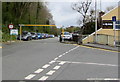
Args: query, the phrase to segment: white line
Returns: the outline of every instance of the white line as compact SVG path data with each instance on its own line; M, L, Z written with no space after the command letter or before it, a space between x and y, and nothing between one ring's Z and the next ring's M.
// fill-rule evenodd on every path
M116 78L106 78L103 80L120 80L120 79Z
M69 52L73 51L72 50L72 49L68 51Z
M29 80L36 76L35 74L31 74L26 77L24 78L27 80Z
M117 66L119 65L109 64L104 64L98 63L94 63L82 62L78 62L66 61L56 61L61 63L58 64L63 64L63 62L68 63L81 64L86 64L91 65L95 65L108 66Z
M87 80L120 80L119 78L87 78Z
M68 53L67 51L66 54Z
M39 69L34 72L35 73L39 73L43 71L45 69Z
M62 65L66 63L67 62L62 61L58 64Z
M61 54L63 55L67 54L65 53Z
M80 46L78 46L72 49L70 50L74 50L78 48Z
M64 55L59 55L59 57L62 57Z
M47 64L42 67L42 68L46 68L50 66L51 65Z
M51 64L55 62L53 59L51 62L48 63Z
M43 80L41 81L46 80L47 80L48 76L44 76L42 77L38 80Z
M56 66L52 69L58 70L61 66Z
M48 75L52 75L55 71L52 70L47 73L45 74Z
M59 59L57 58L53 59L55 60Z

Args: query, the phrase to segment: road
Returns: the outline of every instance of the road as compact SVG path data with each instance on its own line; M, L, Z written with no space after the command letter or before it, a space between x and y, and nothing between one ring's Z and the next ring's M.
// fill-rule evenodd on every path
M2 54L3 52L2 62L3 76L3 80L85 80L94 79L117 78L118 76L118 54L117 52L113 52L96 49L86 47L70 44L59 43L57 38L52 38L54 39L48 39L24 42L13 43L10 45L3 45Z

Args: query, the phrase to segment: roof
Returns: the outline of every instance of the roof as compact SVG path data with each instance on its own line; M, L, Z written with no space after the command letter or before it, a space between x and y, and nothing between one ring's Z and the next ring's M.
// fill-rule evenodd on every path
M120 20L120 15L119 17L118 12L120 12L120 6L118 7L119 6L116 7L107 13L102 16L102 20L112 20L112 16L116 16L116 19L119 20Z

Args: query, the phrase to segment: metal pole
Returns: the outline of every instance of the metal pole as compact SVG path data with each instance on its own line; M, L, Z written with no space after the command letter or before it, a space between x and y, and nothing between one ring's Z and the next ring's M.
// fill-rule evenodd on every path
M97 43L97 0L95 0L95 43Z
M10 45L12 42L12 35L10 33ZM11 28L10 31L11 33Z
M102 3L101 5L102 0L100 0L100 11L102 11Z
M114 46L116 46L116 38L115 27L115 20L113 23L114 35Z
M64 33L64 28L63 27L65 26L62 26L62 41L64 41L64 37L63 39Z

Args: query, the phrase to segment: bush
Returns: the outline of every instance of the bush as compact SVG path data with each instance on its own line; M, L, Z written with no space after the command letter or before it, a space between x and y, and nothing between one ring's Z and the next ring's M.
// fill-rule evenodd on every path
M7 34L3 33L2 36L2 42L6 42L11 40L9 39L14 40L16 40L16 36L12 35L11 37L10 34Z

